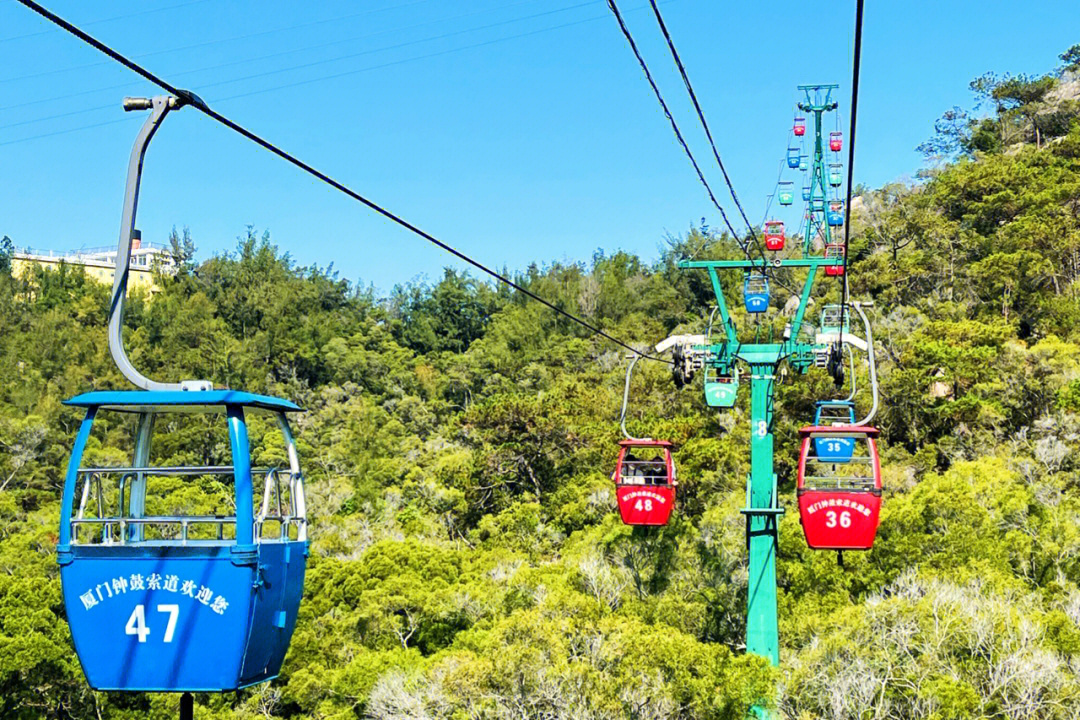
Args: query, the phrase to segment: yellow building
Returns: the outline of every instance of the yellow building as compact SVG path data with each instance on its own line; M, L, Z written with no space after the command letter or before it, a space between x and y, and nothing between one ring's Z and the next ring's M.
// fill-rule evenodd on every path
M12 274L17 277L25 277L34 267L57 268L61 262L82 267L87 276L109 286L113 285L117 250L113 248L96 248L67 252L26 248L16 248L12 260ZM175 271L176 265L171 253L164 245L153 243L144 243L134 240L129 269L128 288L146 288L152 293L159 289L156 284L154 269L169 274Z

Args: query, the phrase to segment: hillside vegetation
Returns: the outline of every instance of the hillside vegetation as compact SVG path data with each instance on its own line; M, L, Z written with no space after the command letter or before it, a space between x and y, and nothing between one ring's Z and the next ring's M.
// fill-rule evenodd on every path
M955 111L940 123L932 151L941 162L918 183L863 192L853 231L851 277L853 297L871 299L883 393L880 415L886 491L878 540L872 552L845 556L806 550L796 512L782 517L779 560L782 669L741 652L747 576L742 499L749 460L748 392L728 414L706 409L699 384L677 391L666 365L639 362L629 429L677 442L681 485L676 517L668 528L642 532L619 523L611 480L626 354L519 296L449 270L439 282L403 287L384 299L318 268L300 266L252 230L231 254L193 263L193 242L183 233L172 239L182 267L153 298L136 295L128 307L126 341L135 364L158 379L211 378L215 384L289 397L308 409L296 422L308 486L312 549L300 619L280 679L233 696L199 696L197 718L742 719L755 699L766 698L787 718L1080 719L1080 143L1076 108L1060 89L1077 78L1068 68L1042 78L982 78L977 89L993 100L988 117L971 120ZM140 718L173 716L176 696L97 694L87 689L65 623L55 553L61 482L79 416L60 400L93 388L125 388L104 344L109 290L70 267L18 280L0 263L0 705L2 718ZM735 257L732 239L693 229L650 264L624 252L597 253L588 265L531 266L518 278L528 289L643 347L676 332L703 332L712 294L704 274L675 269L681 256ZM813 401L835 392L823 372L783 376L776 390L778 466L785 504L792 507L797 428L809 420ZM175 457L228 460L227 442L208 443L196 427L170 441ZM133 438L118 430L90 449L92 458L121 462ZM816 305L839 299L839 284L827 278L815 290ZM786 295L778 291L770 318L781 330ZM1062 58L1076 69L1079 45Z

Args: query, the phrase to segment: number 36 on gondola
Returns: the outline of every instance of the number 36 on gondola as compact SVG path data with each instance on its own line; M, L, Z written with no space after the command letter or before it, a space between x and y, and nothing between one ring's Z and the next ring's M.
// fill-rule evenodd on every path
M847 550L866 550L872 547L878 526L882 497L882 484L880 462L876 442L879 431L873 427L848 425L844 426L809 426L799 430L802 438L797 485L797 492L801 521L808 546L814 549ZM843 446L852 454L821 451L841 442L851 444Z

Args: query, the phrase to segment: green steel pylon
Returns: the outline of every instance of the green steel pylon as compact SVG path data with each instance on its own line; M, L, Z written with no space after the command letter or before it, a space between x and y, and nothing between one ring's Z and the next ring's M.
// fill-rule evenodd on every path
M746 505L740 510L747 518L748 571L748 599L746 621L746 651L765 657L774 666L779 664L776 570L779 518L785 510L780 507L774 466L773 409L775 380L781 364L786 363L800 373L806 373L815 363L815 356L828 351L828 346L798 341L811 289L819 267L838 264L838 260L822 257L807 257L779 261L779 267L805 268L808 272L800 297L800 305L781 342L740 343L723 294L719 271L739 269L739 277L749 270L764 271L766 263L759 259L716 261L681 261L678 266L683 269L706 269L710 275L724 337L723 341L690 348L690 352L700 355L706 368L731 369L741 362L749 368L751 395L751 471L747 480ZM755 716L768 719L768 711L755 707Z
M825 151L822 135L822 114L836 109L837 104L831 100L831 92L837 85L799 86L806 94L806 102L797 106L806 113L813 113L815 130L809 217L804 235L802 257L768 261L762 258L756 259L713 261L681 261L678 266L682 269L704 269L708 271L716 300L724 340L688 348L690 352L700 356L704 367L729 371L741 362L748 368L751 393L751 460L744 507L740 510L746 517L749 573L746 624L746 650L767 659L773 666L779 665L779 649L776 570L779 520L784 511L779 502L774 461L774 387L779 370L784 363L803 375L830 351L829 345L799 340L812 288L819 268L842 265L843 260L813 253L812 240L819 231L827 244L831 242L832 234L826 218ZM740 343L726 303L720 276L722 270L739 270L740 280L745 272L762 272L783 267L807 269L798 309L785 330L781 342ZM755 706L754 713L757 718L769 718L768 710Z
M801 85L797 88L805 93L805 101L797 104L798 109L814 117L814 139L813 162L810 168L810 199L807 206L807 215L804 232L803 245L803 256L811 254L813 238L820 232L826 245L832 244L832 231L826 220L826 210L828 201L825 176L826 167L822 128L823 113L837 110L837 103L831 100L832 91L839 86L831 83L830 85Z

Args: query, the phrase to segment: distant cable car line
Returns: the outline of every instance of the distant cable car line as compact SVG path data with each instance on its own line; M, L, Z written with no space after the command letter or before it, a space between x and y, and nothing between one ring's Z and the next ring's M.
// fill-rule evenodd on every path
M605 15L598 15L587 18L482 42L390 62L297 81L273 86L252 91L211 99L213 103L218 103L284 89L335 79L365 72L455 53L508 41L604 19ZM0 146L10 145L124 122L128 118L120 118L0 142ZM43 121L85 112L101 110L114 107L113 103L88 110L62 114L38 119ZM29 123L22 122L0 127L0 129ZM646 7L641 6L627 12L635 12ZM131 87L130 83L120 87Z
M85 22L84 25L95 25L148 14L180 8L204 2L207 0L189 0L189 1L173 5L150 9L142 10L137 12ZM0 42L7 42L44 35L53 32L53 28L45 30L12 37L0 38Z
M62 135L124 122L129 121L129 118L123 117L117 119L109 120L97 123L69 128L16 139L2 142L0 142L0 147L4 146L17 144L55 136Z
M328 75L323 75L261 89L214 99L215 103L341 77L476 48L542 33L601 19L605 16L594 16L589 18L503 37L414 57L345 71ZM588 2L553 11L460 31L340 57L336 59L347 59L385 50L392 50L430 40L437 40L472 31L486 29L500 25L582 7L593 4L597 1ZM102 105L0 125L0 129L22 126L82 114L115 108L114 102ZM200 91L210 88L319 64L336 60L327 60L201 85ZM238 63L227 63L219 66L204 67L197 70L181 71L176 75L184 75ZM132 87L131 82L99 89L103 91ZM24 138L28 140L60 134L65 131ZM0 107L0 111L14 108L33 103ZM22 139L0 143L0 146L22 141ZM85 127L98 127L103 123L96 123ZM85 128L72 128L70 132ZM641 6L633 10L645 9ZM88 94L84 92L72 95Z
M590 0L572 6L475 27L468 28L391 45L285 67L230 79L221 80L199 86L203 90L214 87L350 59L461 35L576 9L594 4L597 0ZM180 76L278 57L292 53L322 48L375 36L382 32L263 55L174 73ZM75 96L127 88L131 83L125 83L72 94L1 107L0 111L69 98ZM56 115L48 116L1 126L3 128L43 121L74 114L114 108L116 103ZM475 13L468 13L447 20L462 18ZM535 0L524 0L512 5L519 5Z
M72 34L204 114L359 202L393 222L419 236L461 260L590 331L643 358L671 364L671 362L642 352L587 321L572 314L485 265L465 254L296 157L212 109L195 94L172 85L95 38L32 0L15 0Z
M286 31L292 31L307 27L346 20L377 13L385 10L402 8L430 1L431 0L415 0L406 4L330 18L260 31L243 35L201 42L179 47L167 48L139 54L132 57L143 58L205 47L248 39ZM8 78L0 78L0 83L10 82L47 76L82 69L107 65L106 61L73 66Z
M224 97L214 101L219 102L241 98L277 90L290 88L343 77L371 70L393 66L417 60L426 59L446 55L465 50L488 46L511 40L542 34L546 32L574 26L603 19L604 15L585 18L557 25L490 40L457 48L452 48L442 51L368 67L296 81L267 88ZM643 5L636 9L644 9Z

